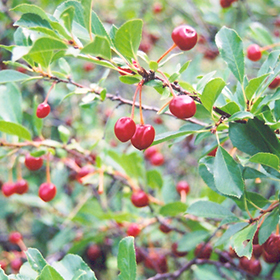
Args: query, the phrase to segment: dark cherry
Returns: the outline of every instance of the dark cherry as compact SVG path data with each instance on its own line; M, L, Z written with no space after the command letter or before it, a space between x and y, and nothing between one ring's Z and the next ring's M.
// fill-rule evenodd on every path
M144 152L144 155L145 159L149 160L152 156L158 152L156 147L154 146L150 146L152 147L148 147Z
M270 255L273 256L278 257L280 254L280 235L276 235L275 233L272 233L265 243L263 245L264 250Z
M239 267L248 272L256 276L258 276L261 272L262 269L260 261L257 259L251 258L249 261L249 259L245 257L241 257L239 261Z
M188 183L186 181L183 180L179 181L176 185L176 189L179 194L184 191L187 195L190 191L190 187Z
M255 258L258 258L262 255L263 251L263 246L258 244L253 244L253 254Z
M136 263L138 264L144 261L145 259L145 253L143 249L139 247L135 247Z
M22 179L21 179L15 182L15 192L18 194L23 194L27 192L28 190L28 182L26 180Z
M263 258L266 263L278 263L280 260L280 255L271 255L264 250L263 250L262 254Z
M133 223L129 225L127 231L127 235L129 236L133 236L135 237L139 235L141 231L141 226L140 228L139 224Z
M140 191L133 192L132 197L131 195L131 200L134 206L138 207L139 208L147 206L149 203L149 198L147 194L143 191L140 190Z
M209 259L211 257L212 251L213 250L211 245L208 242L204 247L204 243L201 243L197 245L194 252L195 256L200 259Z
M121 142L125 142L131 139L133 136L136 130L136 126L134 121L131 118L127 117L121 117L116 123L114 127L114 131L116 136Z
M18 244L20 240L21 241L22 240L22 236L20 232L12 232L11 234L10 232L9 238L9 242L13 244Z
M86 253L86 254L89 260L94 261L99 258L102 254L102 252L100 248L97 244L92 244L87 248Z
M259 229L258 227L254 235L252 243L255 244L253 245L259 244L258 237L259 233Z
M239 257L234 249L230 246L229 249L229 251L228 251L231 258L239 258Z
M136 129L134 134L132 138L131 137L131 142L134 147L140 150L143 150L147 148L153 143L155 135L155 131L152 125L136 125Z
M3 184L1 189L4 196L8 197L16 193L16 187L15 183L11 182L7 182Z
M259 45L255 44L250 45L247 49L247 56L250 60L255 61L257 61L261 59L262 55L261 49Z
M168 233L172 231L172 227L171 229L168 225L168 222L164 224L160 224L159 228L161 232L166 233Z
M148 268L156 271L159 273L165 273L168 271L167 260L165 256L160 254L156 252L151 252L146 258L144 262L144 265Z
M227 251L223 251L219 256L219 260L221 263L225 263L229 262L232 258L230 253Z
M191 49L196 45L197 41L197 34L194 28L188 25L183 25L176 27L173 31L171 37L174 42L181 50L186 51Z
M163 165L165 161L164 157L161 153L157 152L155 154L151 156L150 161L151 164L155 166L159 166Z
M220 0L220 4L222 8L227 8L231 6L232 2L231 0Z
M39 118L44 118L48 116L50 112L51 109L48 103L44 102L40 104L39 104L37 108L36 115Z
M183 257L187 255L189 253L186 251L178 251L178 243L174 242L176 243L172 243L171 248L173 254L177 257Z
M90 63L88 62L84 64L83 67L83 68L85 72L89 72L93 70L95 66L93 63Z
M42 184L41 184L38 192L39 196L43 201L48 202L52 200L55 197L56 193L56 187L55 185L51 183L46 182Z
M169 109L172 114L178 118L183 119L190 118L194 116L196 112L196 105L194 101L190 96L186 95L180 95L175 97L171 100L171 101L169 105Z
M268 87L271 89L273 89L277 88L280 84L280 76L276 76L278 77L274 77L276 78L270 83Z
M26 154L25 161L25 165L29 170L34 171L35 171L41 168L43 164L43 159L40 157L34 157L28 154L27 156Z

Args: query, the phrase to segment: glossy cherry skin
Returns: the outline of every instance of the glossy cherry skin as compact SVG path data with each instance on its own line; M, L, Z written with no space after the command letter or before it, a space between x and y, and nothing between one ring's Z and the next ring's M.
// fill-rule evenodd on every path
M273 89L277 88L280 84L280 76L276 76L278 77L274 77L276 78L270 83L268 87L271 89Z
M42 184L41 184L38 192L39 196L43 201L48 202L52 200L55 197L56 193L56 187L55 185L51 183L46 182Z
M155 166L159 166L163 165L165 161L164 156L160 153L158 152L153 155L152 156L150 159L150 163Z
M27 192L28 190L28 182L26 180L22 179L21 179L17 181L16 180L15 187L16 190L14 191L18 194L23 194Z
M176 250L178 249L178 245L175 241L175 243L172 243L171 248L173 254L177 257L183 257L187 255L189 253L186 251L180 251Z
M116 123L114 127L114 131L116 136L121 142L125 142L131 139L133 136L136 130L136 126L134 121L131 118L127 117L121 117Z
M263 258L266 263L278 263L280 260L280 255L271 255L264 250L263 250L262 254Z
M255 61L257 61L261 59L262 55L261 49L259 45L255 44L250 45L247 49L247 56L250 60Z
M196 112L196 105L194 101L190 96L186 95L180 95L175 97L171 100L171 101L169 105L169 109L172 114L178 118L183 119L190 118L194 116Z
M16 187L15 183L11 182L7 182L2 185L2 189L1 189L4 196L8 197L16 193Z
M207 243L205 247L204 248L204 243L201 243L197 245L195 250L194 253L197 258L202 259L209 259L211 257L212 251L213 250L211 245Z
M20 232L12 232L11 234L10 232L9 238L9 242L13 244L17 244L21 239L22 241L22 236Z
M186 181L183 180L179 181L176 185L176 189L179 194L184 191L187 195L190 191L190 187L188 183Z
M25 160L25 165L29 170L34 171L35 171L41 168L43 164L43 159L40 157L33 157L30 155L26 155Z
M275 235L277 234L272 233L265 243L263 245L264 250L270 255L273 256L278 257L280 254L280 235Z
M149 198L147 194L143 191L140 190L140 191L133 192L132 196L131 197L131 201L133 204L135 206L139 208L147 206L149 203Z
M197 33L194 28L188 25L180 25L174 29L171 36L173 41L181 50L186 51L191 49L196 45L197 41Z
M48 116L50 112L51 109L48 103L44 102L40 104L39 104L37 108L36 115L39 118L44 118Z
M89 260L94 261L99 258L102 254L102 252L100 248L97 244L94 244L90 245L87 249L86 254Z
M127 231L127 235L129 236L133 236L135 237L139 235L141 231L141 227L137 224L135 223L133 223L129 225Z
M260 274L262 269L261 264L259 260L253 258L249 260L249 259L245 257L241 257L239 263L239 267L248 272L256 276Z
M131 137L131 142L134 147L140 150L143 150L147 148L153 143L155 136L155 131L152 125L136 125L136 130L132 138Z

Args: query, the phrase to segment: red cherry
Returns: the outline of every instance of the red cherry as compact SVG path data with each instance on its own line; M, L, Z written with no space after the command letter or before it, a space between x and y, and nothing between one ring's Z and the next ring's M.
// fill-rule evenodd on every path
M0 266L5 272L7 267L7 262L4 260L0 260Z
M171 100L171 101L169 105L169 109L172 114L178 118L182 119L189 118L194 116L196 112L196 105L194 101L190 96L186 95L180 95L175 97Z
M186 181L183 180L179 181L176 185L176 189L179 194L184 191L187 195L190 191L190 187L188 183Z
M218 147L215 148L206 155L210 156L215 157Z
M83 67L83 68L85 72L89 72L93 70L95 66L93 65L95 64L91 63L88 62L84 64Z
M85 167L84 165L76 175L76 180L80 183L82 183L82 178L89 174L94 172L95 170L93 166L89 165L85 165Z
M16 70L20 72L25 74L26 72L27 74L27 69L23 67L17 67L17 69Z
M269 85L268 87L271 89L273 89L277 88L280 84L280 76L277 76Z
M155 154L151 156L150 161L151 164L155 166L159 166L163 165L165 161L164 156L160 153L159 152L155 153Z
M49 104L45 102L44 102L40 104L39 104L37 108L36 115L38 118L44 118L48 116L50 112L51 109L50 108Z
M114 130L116 136L121 142L125 142L131 139L133 136L135 132L136 128L135 122L130 118L128 117L122 117L117 121L115 125Z
M256 276L259 275L262 269L261 264L259 260L253 258L249 260L249 259L245 257L241 257L239 263L240 268L241 268L250 273Z
M22 260L20 258L16 258L12 260L10 264L11 268L12 268L13 272L18 272L23 263L22 264Z
M259 258L262 254L263 250L263 246L258 244L253 244L253 255L257 258Z
M139 235L141 231L141 229L140 225L136 224L137 223L133 223L129 225L127 231L127 235L129 236L133 236L135 237Z
M50 201L55 197L56 193L56 187L55 185L51 183L46 182L42 184L41 183L38 194L41 199L46 202Z
M227 8L231 6L232 2L231 0L220 0L220 4L222 8Z
M142 263L140 262L144 261L145 257L145 253L143 249L139 247L135 247L136 261L137 264Z
M178 245L176 242L172 244L171 247L172 253L177 257L183 257L187 255L189 253L186 251L180 251L176 250L178 249Z
M161 117L157 116L156 116L153 121L154 121L154 123L159 125L163 123L163 121Z
M143 191L140 190L140 191L133 192L132 196L131 197L131 202L132 202L134 206L138 207L138 208L147 206L149 203L149 198L147 194Z
M3 184L2 187L2 192L4 196L8 197L16 193L16 187L15 183L11 182L7 182Z
M34 171L35 171L41 168L43 164L43 159L40 157L33 157L30 155L26 155L25 160L25 165L29 170Z
M19 241L22 240L22 236L21 233L17 232L12 232L11 234L10 232L9 238L9 242L13 244L18 244Z
M211 255L212 251L213 250L211 245L208 242L204 247L204 243L201 243L197 245L195 250L194 253L197 258L202 259L209 259Z
M155 252L151 252L146 258L144 262L144 265L148 268L155 270L159 273L164 273L168 271L167 260L165 256Z
M131 139L131 142L134 147L140 150L143 150L147 148L153 143L155 135L155 131L152 125L136 125L136 130L134 134Z
M254 241L252 241L254 245L259 244L258 237L259 233L259 229L258 227L254 235L253 240Z
M89 260L94 261L99 258L102 254L102 252L100 248L97 244L92 244L87 248L86 253L86 254Z
M172 231L172 229L166 225L165 224L161 224L159 227L160 230L164 233L170 233L168 232Z
M15 184L15 188L16 188L15 192L18 194L23 194L27 192L28 190L28 182L26 180L22 179L18 180Z
M188 25L182 25L177 27L173 30L173 31L171 36L174 42L180 49L184 51L192 49L196 44L197 42L197 34L194 28Z
M156 2L155 4L154 2L153 9L153 13L156 14L162 12L163 8L162 4L158 2Z
M257 61L261 59L262 55L261 49L259 45L255 44L250 45L247 49L247 56L250 60L255 61Z
M272 233L265 243L263 245L264 250L270 255L276 257L280 255L280 236L275 234L276 233Z
M144 155L145 159L149 160L153 155L157 153L157 148L154 146L150 147L149 147L144 151Z
M280 255L272 255L268 254L264 249L262 255L263 257L265 262L268 263L278 263L280 260Z

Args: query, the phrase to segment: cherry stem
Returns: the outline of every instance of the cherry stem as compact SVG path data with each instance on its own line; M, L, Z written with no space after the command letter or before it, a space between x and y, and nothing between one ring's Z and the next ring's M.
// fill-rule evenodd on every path
M142 80L139 84L140 88L139 86L139 106L140 120L140 124L143 125L144 125L144 122L142 108L142 87L144 80Z
M149 200L151 202L155 204L162 205L164 205L164 202L161 201L152 196L153 195L148 194Z
M185 190L182 190L180 193L181 197L181 201L182 203L186 203L186 200L187 194Z
M22 252L27 251L27 248L24 242L22 241L24 240L19 240L17 243L17 244L20 248Z
M47 156L46 169L46 177L47 183L51 183L50 170L50 157L48 152Z
M276 229L276 235L279 235L279 224L277 224Z
M174 92L172 87L168 79L162 71L158 70L156 71L158 72L163 76L166 83L170 89L170 91L173 97L176 97L177 96Z
M20 180L22 179L22 168L20 160L18 160L17 167L17 179Z
M165 107L169 105L172 100L171 98L170 100L163 105L158 111L157 114L159 114L163 111Z
M266 46L261 48L260 49L261 52L268 50L275 47L280 46L280 42L279 42L277 43L276 43L269 45Z
M161 57L157 60L157 64L158 63L168 54L175 48L178 46L174 43Z
M45 99L43 103L47 103L49 96L50 93L54 87L57 82L58 81L54 81L52 84L52 85L49 90Z
M99 181L98 194L103 194L104 190L104 171L101 169L99 172Z
M140 82L137 86L137 87L134 94L132 106L131 115L131 119L133 120L134 119L134 115L135 105L137 94L139 90L140 86L139 87L140 84Z
M10 168L8 172L8 181L12 183L13 181L13 177L12 168Z

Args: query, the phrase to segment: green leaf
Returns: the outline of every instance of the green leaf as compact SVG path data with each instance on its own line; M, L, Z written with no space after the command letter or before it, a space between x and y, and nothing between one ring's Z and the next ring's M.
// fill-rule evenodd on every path
M22 139L31 140L31 135L29 131L26 128L19 124L11 122L0 120L0 131L4 133L15 135Z
M44 27L50 29L52 29L51 26L47 20L41 18L39 15L31 13L26 13L28 14L23 14L19 20L14 23L14 26L19 26L27 28L36 27Z
M179 240L178 245L178 250L182 251L182 252L186 251L190 251L196 247L197 245L198 244L204 241L209 235L210 234L206 231L202 230L198 230L198 231L191 232L186 234Z
M261 207L261 208L266 206L269 202L268 200L261 195L255 192L246 192L246 196L247 200L252 202L259 207ZM250 205L249 203L248 206L251 209L256 209L255 207Z
M245 111L241 111L234 113L229 119L230 123L232 121L238 120L249 119L253 119L254 117L255 116L251 113L246 111L244 112Z
M250 25L250 29L252 38L258 42L259 42L264 45L269 45L273 44L273 41L270 30L269 30L263 25L259 22L252 22Z
M102 57L102 58L110 60L111 58L111 51L110 44L107 38L96 35L94 38L94 40L85 46L81 51L81 53L88 54L90 54L94 56Z
M72 6L70 6L67 8L61 13L60 18L62 19L67 30L70 32L72 31L72 23L74 18L75 8Z
M268 238L275 229L279 221L279 211L278 209L274 209L270 214L265 217L264 221L260 227L258 236L259 244L262 245Z
M62 142L66 144L68 141L70 137L70 133L69 129L62 125L59 125L58 128L59 135Z
M258 73L258 76L261 76L265 74L270 73L272 69L276 66L277 66L279 60L280 50L276 50L271 52L270 52L267 58L263 64L262 65Z
M27 258L29 263L33 270L34 270L39 273L41 273L43 269L47 264L47 263L40 252L36 249L32 248L29 248L26 253Z
M118 279L123 280L135 280L136 278L136 259L134 245L134 238L130 236L122 239L119 244L118 257L117 256L118 263L118 267L120 271L120 274L118 275Z
M246 227L238 232L233 236L233 247L239 257L245 256L250 259L252 254L252 250L253 246L252 245L252 240L257 229L257 224L255 223L254 225L250 225Z
M142 20L137 19L128 21L121 26L117 31L115 37L115 45L118 51L130 61L131 61L132 58L136 59L137 51L139 47L141 41L142 33L142 28L143 24Z
M149 66L149 67L152 71L156 71L158 68L158 63L155 61L150 61Z
M243 182L241 171L237 163L233 159L227 152L226 150L219 146L214 160L214 178L215 184L217 188L221 193L239 198L240 198L243 193L244 189L244 180Z
M219 204L209 201L198 201L189 206L188 210L187 208L187 213L190 214L200 217L213 218L224 218L230 216L234 216L234 215L231 211Z
M279 159L276 155L269 153L265 153L261 152L252 156L249 160L250 162L259 163L263 165L266 165L271 167L277 170L279 170Z
M214 78L207 83L204 88L201 97L201 101L205 108L210 112L212 112L213 105L220 94L223 88L225 87L226 83L220 78Z
M138 75L137 77L129 75L124 75L126 76L120 76L119 79L122 83L129 84L135 84L140 82L141 79Z
M0 72L0 84L3 83L16 82L25 80L30 78L30 76L14 70L3 70L1 71Z
M2 268L0 266L0 279L3 280L9 280L9 279Z
M92 32L96 35L98 35L102 37L106 37L109 41L110 43L111 41L111 39L103 25L97 14L93 11L92 10L91 19L91 28Z
M156 170L148 170L146 174L147 178L147 183L149 186L150 187L155 189L156 188L162 188L163 184L163 179L160 172Z
M188 62L185 62L181 68L180 67L179 73L181 74L185 71L186 71L191 61L186 61Z
M52 267L50 265L46 265L39 276L35 279L38 280L64 280L64 278Z
M81 0L81 4L83 8L84 22L84 24L89 33L91 33L91 29L92 23L91 25L92 17L92 10L93 0Z
M241 151L250 155L256 154L260 152L271 153L277 155L280 159L280 144L274 132L263 122L256 118L253 119L249 119L247 123L230 123L229 128L229 136L232 143L235 147Z
M240 107L238 106L236 102L232 101L230 102L229 102L225 105L221 107L219 107L220 109L229 114L232 115L235 113L240 111Z
M179 202L173 202L165 205L160 208L160 214L164 216L175 216L186 211L187 207L185 203Z
M241 84L243 84L244 72L244 58L243 45L242 40L236 32L235 30L227 28L228 27L222 27L220 31L217 33L215 38L216 44L222 57L226 63L227 63L229 68L233 74Z
M35 5L25 4L21 4L15 7L16 8L11 9L11 11L25 13L23 14L30 13L35 14L41 17L42 19L49 20L48 16L47 15L44 11L44 10L39 7Z
M261 76L256 78L251 79L245 89L245 94L248 100L251 100L254 94L257 90L262 84L263 82L269 74L265 74Z

